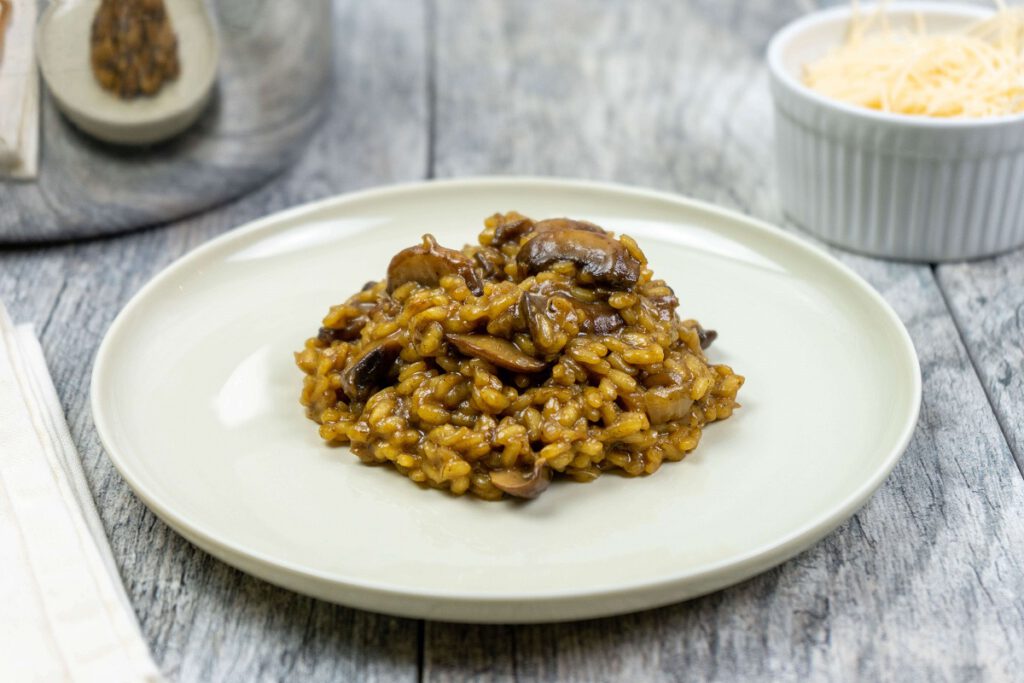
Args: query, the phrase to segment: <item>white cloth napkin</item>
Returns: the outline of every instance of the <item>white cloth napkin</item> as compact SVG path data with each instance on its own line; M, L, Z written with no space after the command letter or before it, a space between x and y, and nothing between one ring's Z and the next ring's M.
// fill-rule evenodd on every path
M0 303L0 681L161 681L160 675L149 654L123 586L89 490L39 344L30 326L14 326Z
M35 49L36 0L11 0L9 19L0 23L3 33L0 50L0 177L27 180L35 178L38 172L39 128L39 78L36 66Z

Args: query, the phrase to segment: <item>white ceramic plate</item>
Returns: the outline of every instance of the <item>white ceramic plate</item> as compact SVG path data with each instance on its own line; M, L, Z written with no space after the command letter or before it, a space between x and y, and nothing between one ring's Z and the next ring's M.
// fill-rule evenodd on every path
M682 600L745 579L796 554L848 518L881 483L903 451L915 425L920 399L919 367L910 339L890 307L858 277L819 250L767 225L676 196L595 183L533 179L478 179L402 186L337 197L271 216L212 241L169 267L132 300L110 328L93 369L92 404L97 428L112 460L136 493L167 523L203 549L247 572L303 593L362 608L406 616L480 622L525 622L573 619L635 610ZM430 232L452 247L474 239L485 216L512 208L536 217L573 215L634 236L682 302L680 312L720 331L708 355L746 375L741 411L710 427L696 452L644 479L604 476L590 484L558 482L536 501L492 503L420 489L391 470L361 465L346 449L327 448L297 402L302 376L291 359L327 311L368 280L382 278L391 255Z

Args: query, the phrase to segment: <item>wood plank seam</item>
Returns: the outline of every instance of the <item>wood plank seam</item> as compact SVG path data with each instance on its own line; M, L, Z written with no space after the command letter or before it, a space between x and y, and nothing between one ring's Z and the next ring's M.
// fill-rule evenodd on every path
M437 123L437 87L436 83L437 61L437 41L436 18L437 14L434 0L425 0L424 5L425 53L426 71L425 75L426 105L426 143L427 147L426 164L424 175L425 179L433 179L435 175L435 154Z
M1012 456L1019 474L1024 478L1024 453L1019 452L993 396L975 354L975 350L968 339L963 328L963 321L958 317L956 309L952 306L947 293L937 273L937 264L931 265L932 275L944 303L948 311L961 342L966 350L972 368L980 383L993 414L1001 434Z
M40 338L45 337L52 321L54 315L60 304L62 297L66 291L68 286L68 282L67 278L64 278L56 295L54 298L52 306L38 332Z
M416 677L417 683L423 683L425 675L426 627L426 622L423 620L417 620L417 657L416 664L417 668Z

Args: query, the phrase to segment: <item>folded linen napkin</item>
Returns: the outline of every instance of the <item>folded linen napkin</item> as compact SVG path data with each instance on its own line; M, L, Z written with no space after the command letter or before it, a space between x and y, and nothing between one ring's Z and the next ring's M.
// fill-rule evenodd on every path
M26 180L36 178L38 171L39 127L39 78L36 66L35 49L36 0L0 0L0 87L0 177Z
M149 654L120 579L39 345L30 326L14 326L0 303L0 568L0 681L157 681L162 680Z

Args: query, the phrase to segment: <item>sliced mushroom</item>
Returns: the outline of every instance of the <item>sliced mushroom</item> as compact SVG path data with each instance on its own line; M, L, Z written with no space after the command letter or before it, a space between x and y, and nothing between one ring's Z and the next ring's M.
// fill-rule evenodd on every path
M552 470L547 465L546 458L539 458L534 462L532 471L526 472L519 470L502 470L491 472L490 478L495 487L512 496L527 499L535 498L548 488L553 476Z
M535 227L534 222L528 218L522 217L520 218L511 220L504 222L495 229L494 237L492 243L495 246L500 246L505 243L517 241L524 235L533 231Z
M326 327L320 327L317 336L320 341L329 346L334 341L351 341L357 338L361 329L365 324L365 319L361 318L357 318L345 325L345 327L338 329Z
M517 241L523 236L535 232L554 232L564 230L578 230L606 235L609 233L599 226L586 221L564 218L547 219L535 223L531 219L522 218L504 223L495 230L493 243L496 247L509 242Z
M401 342L390 337L373 343L356 358L349 361L342 375L342 389L351 401L364 401L373 395L374 391L385 384L392 368L402 348Z
M520 373L536 373L544 370L547 364L524 353L510 341L484 334L458 334L450 333L445 335L446 340L465 355L489 361L500 367Z
M644 383L648 390L644 395L645 408L651 425L658 425L684 418L689 414L693 401L679 376L674 373L657 373L646 378Z
M477 267L485 278L500 278L505 279L503 270L504 260L500 252L492 247L484 247L475 253L474 257Z
M606 303L581 301L567 293L557 292L549 296L533 293L524 293L519 302L519 308L524 322L535 339L545 336L540 328L547 323L547 311L552 298L561 298L567 300L578 311L582 313L579 318L581 332L589 334L609 334L625 326L625 322L617 310Z
M586 302L574 301L574 305L583 311L585 316L581 329L587 334L610 334L624 327L625 323L617 309L605 303L599 302Z
M550 338L554 332L554 323L547 313L550 298L541 294L529 292L524 292L521 296L518 303L518 309L522 321L525 325L534 340Z
M624 289L635 285L639 277L641 265L619 241L607 235L579 229L565 229L546 232L540 232L523 246L517 255L517 263L529 273L537 273L560 261L570 261L576 264L581 271L592 277L594 281L612 288Z
M601 234L608 235L608 231L597 225L587 221L565 218L554 218L540 221L534 225L534 229L538 232L550 232L564 230L579 230Z
M457 275L462 276L470 290L477 295L483 294L482 284L473 266L472 261L460 252L440 246L432 235L423 235L423 244L400 251L391 261L388 268L388 277L387 292L391 293L400 286L408 282L413 281L428 287L436 287L444 275Z
M716 330L706 330L698 323L696 326L696 330L698 335L699 343L702 350L706 350L717 338L718 334Z
M319 338L326 343L336 340L345 341L353 341L357 339L362 329L368 321L367 315L361 315L350 320L341 328L336 328L321 327L319 331Z
M655 310L660 318L665 321L671 320L674 313L679 304L678 298L672 292L655 297L649 297L648 300Z
M328 345L334 340L347 341L352 341L358 338L361 331L368 321L370 313L379 305L377 301L359 301L355 302L351 301L347 302L358 309L360 313L354 317L346 320L340 328L321 327L318 334L319 339Z

